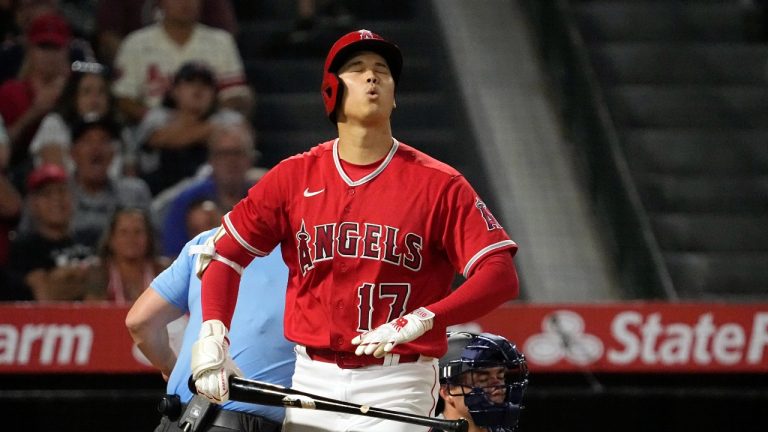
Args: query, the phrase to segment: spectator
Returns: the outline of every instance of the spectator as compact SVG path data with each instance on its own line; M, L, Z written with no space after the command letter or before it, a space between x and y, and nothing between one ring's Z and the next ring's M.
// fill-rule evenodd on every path
M71 172L74 168L70 155L71 139L71 126L80 119L87 116L94 117L107 117L117 125L116 110L113 97L110 92L106 69L102 64L78 61L73 63L71 67L72 72L56 105L55 110L44 117L30 144L30 150L36 166L42 163L54 163L65 167ZM109 173L114 176L122 173L122 158L115 157Z
M160 104L171 82L171 77L183 63L190 61L207 62L215 72L216 82L220 91L218 96L222 105L239 111L247 117L252 105L253 97L245 79L243 64L233 37L230 33L198 23L200 12L200 0L160 0L163 16L159 23L147 26L128 35L119 48L115 61L117 77L113 87L120 109L129 121L139 123L149 109Z
M57 16L66 22L72 35L71 21L62 9L58 0L18 0L8 13L12 16L13 24L11 29L5 31L6 39L0 47L0 82L14 78L19 74L25 54L25 46L29 43L23 36L29 30L30 24L42 16L49 15ZM85 39L78 37L71 37L67 45L70 61L94 61L95 57L90 43Z
M21 211L21 206L22 202L20 194L12 184L6 174L8 163L10 150L9 145L9 139L7 135L3 124L2 117L0 117L0 272L8 262L9 235L11 230L17 222Z
M119 135L118 127L107 118L90 118L86 117L74 125L72 132L72 146L71 153L75 166L73 185L76 206L73 230L76 238L86 244L95 246L101 234L108 226L110 218L116 209L122 207L134 207L148 210L151 202L151 194L144 180L132 177L109 178L108 171L118 145Z
M57 165L47 164L34 169L28 176L26 188L28 192L26 209L31 213L34 228L32 232L21 234L12 241L9 265L9 270L22 285L22 289L5 291L3 295L5 300L35 300L39 301L60 300L82 300L85 296L87 275L94 262L93 249L87 245L75 241L69 233L73 215L72 199L66 171Z
M174 77L173 85L168 93L163 105L150 110L140 125L136 134L136 141L142 148L141 176L147 181L153 194L157 194L181 180L194 174L206 162L207 154L206 144L217 125L229 125L245 122L243 116L233 110L217 108L215 78L211 69L201 63L191 62L182 65Z
M96 40L98 56L106 64L111 65L119 46L126 35L143 27L154 23L159 15L158 0L98 0L96 8ZM231 0L202 0L202 11L200 15L200 22L205 25L221 29L236 36L238 29L236 14Z
M210 200L199 200L191 203L186 210L184 225L186 236L192 238L202 232L210 229L219 226L223 213L216 203ZM178 251L171 255L167 256L174 256L178 255Z
M4 118L11 142L10 166L14 167L18 175L22 174L28 161L28 150L29 144L43 117L50 112L61 93L69 71L66 47L71 38L71 32L66 22L59 15L50 14L40 16L30 23L27 32L28 45L24 58L24 64L17 79L8 80L0 86L0 115Z
M211 167L211 173L183 189L169 207L162 229L163 252L169 256L175 256L189 239L199 232L195 232L190 235L184 229L183 221L192 202L212 200L223 213L230 211L234 205L246 195L248 190L258 179L265 170L252 168L256 157L253 134L247 125L243 124L238 126L217 129L208 142L208 161Z
M133 303L158 274L170 264L169 260L157 255L154 235L148 214L144 210L133 208L118 209L113 215L108 228L100 241L98 250L100 263L90 274L88 285L88 300L108 300L119 305L125 305Z

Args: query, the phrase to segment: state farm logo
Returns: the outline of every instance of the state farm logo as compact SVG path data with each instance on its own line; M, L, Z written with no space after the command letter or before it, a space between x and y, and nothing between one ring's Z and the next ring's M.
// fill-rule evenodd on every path
M50 365L86 365L90 358L93 341L93 331L90 326L83 324L78 325L58 324L29 324L19 327L9 324L0 324L0 365L27 365L31 364Z
M547 314L542 319L541 332L528 337L525 341L523 349L530 362L540 366L551 366L564 362L581 367L601 362L603 368L614 369L626 367L654 368L663 367L719 369L740 365L751 370L764 370L768 363L765 355L768 348L768 312L759 312L748 314L707 311L703 309L701 313L681 314L675 310L671 312L656 310L647 311L629 310L620 311L608 319L603 313L596 316L583 315L589 319L591 334L586 332L585 319L578 313L567 310L558 310Z
M585 323L582 317L577 313L565 310L551 312L542 319L542 333L536 334L527 339L523 349L528 359L533 362L543 366L552 365L564 360L576 365L587 365L593 363L603 356L604 348L603 343L598 337L584 332Z

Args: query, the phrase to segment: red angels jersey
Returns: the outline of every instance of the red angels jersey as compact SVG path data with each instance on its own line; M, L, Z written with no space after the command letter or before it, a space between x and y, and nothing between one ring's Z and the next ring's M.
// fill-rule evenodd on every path
M377 327L423 306L427 306L449 295L456 270L468 277L477 261L498 250L517 248L463 176L454 169L407 145L394 140L392 149L376 169L355 182L344 172L338 154L338 140L323 143L302 154L286 159L268 172L224 218L225 229L242 246L257 256L264 256L279 243L289 271L284 324L286 338L302 345L350 352L355 350L350 341L360 333ZM422 354L439 358L446 350L445 328L434 328L415 341L397 346L393 352L400 354Z

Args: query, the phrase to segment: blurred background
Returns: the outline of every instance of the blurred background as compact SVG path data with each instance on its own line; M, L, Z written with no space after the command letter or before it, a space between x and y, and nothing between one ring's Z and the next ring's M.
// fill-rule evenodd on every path
M319 91L324 54L340 35L362 27L400 45L405 62L392 121L395 137L459 169L470 181L520 248L515 259L521 279L521 297L466 328L498 332L515 341L528 357L532 373L520 427L524 431L607 430L634 431L768 431L768 211L768 3L758 0L364 0L114 0L0 0L0 116L0 344L0 429L38 431L151 431L161 418L155 407L165 388L162 377L134 354L123 320L130 304L191 236L214 225L258 177L281 160L336 136L324 113ZM132 33L169 19L199 22L231 35L235 55L221 55L230 45L201 47L207 69L137 70L143 48L126 44ZM238 123L251 131L242 147L224 149L211 128ZM186 96L181 87L190 82L207 82L209 91ZM235 184L228 195L204 189L208 183ZM190 123L177 123L182 113L190 113Z

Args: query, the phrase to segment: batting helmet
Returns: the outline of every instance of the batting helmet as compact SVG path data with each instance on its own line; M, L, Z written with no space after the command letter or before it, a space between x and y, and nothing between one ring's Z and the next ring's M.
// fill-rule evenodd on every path
M342 98L343 90L343 85L337 74L339 68L354 54L360 51L366 50L374 52L380 55L386 60L395 83L398 83L402 68L403 61L401 51L395 44L368 30L361 29L347 34L338 39L331 48L325 60L321 90L326 113L332 122L336 123L336 111Z
M439 360L440 374L440 382L461 389L460 393L454 395L464 395L464 401L475 424L485 427L494 432L509 431L515 430L522 407L522 401L528 382L528 370L525 358L515 345L503 337L488 333L475 334L466 332L450 332L448 336L448 352Z

